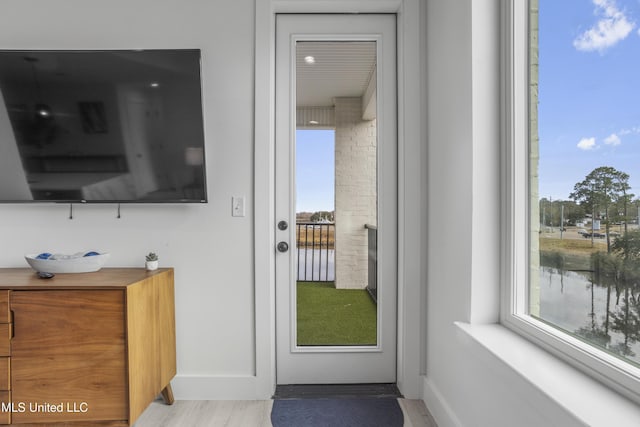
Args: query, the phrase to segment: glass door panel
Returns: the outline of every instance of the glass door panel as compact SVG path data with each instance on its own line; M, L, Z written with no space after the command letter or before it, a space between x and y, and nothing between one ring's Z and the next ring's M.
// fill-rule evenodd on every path
M377 278L375 245L370 240L375 239L377 222L376 41L299 41L296 45L296 238L297 271L296 294L296 343L300 346L375 346L377 342L377 306L375 296Z

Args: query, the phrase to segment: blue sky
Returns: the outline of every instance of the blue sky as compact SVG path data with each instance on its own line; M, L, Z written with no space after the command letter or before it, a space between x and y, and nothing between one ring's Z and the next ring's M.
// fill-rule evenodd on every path
M539 184L540 197L567 200L575 184L598 166L611 166L630 175L631 191L640 199L640 0L539 0L539 47L540 51L539 92L540 179Z
M334 130L296 130L296 212L306 212L329 211L334 210L334 178L335 174L334 135Z

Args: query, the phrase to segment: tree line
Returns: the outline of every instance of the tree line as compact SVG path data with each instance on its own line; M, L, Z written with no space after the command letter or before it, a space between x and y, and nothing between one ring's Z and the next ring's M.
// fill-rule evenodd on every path
M593 170L581 181L575 184L573 191L569 196L570 200L554 201L544 198L539 201L540 221L543 226L555 226L574 225L586 217L591 217L592 221L599 220L605 227L607 242L607 251L611 252L611 242L609 234L610 226L615 223L624 223L624 233L628 233L627 224L632 220L637 220L640 207L640 199L634 199L634 194L630 193L629 175L610 166L602 166Z

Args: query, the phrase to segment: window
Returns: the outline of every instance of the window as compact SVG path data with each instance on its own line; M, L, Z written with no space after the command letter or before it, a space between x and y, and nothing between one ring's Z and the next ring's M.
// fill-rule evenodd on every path
M640 46L640 4L630 0L581 0L577 1L532 0L505 3L505 72L505 201L505 258L505 294L502 318L504 323L636 401L640 403L640 119L640 105L634 97L640 88L640 76L637 72Z

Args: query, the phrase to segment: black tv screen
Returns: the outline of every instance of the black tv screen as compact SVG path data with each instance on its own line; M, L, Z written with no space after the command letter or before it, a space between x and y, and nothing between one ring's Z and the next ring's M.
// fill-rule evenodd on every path
M33 51L0 50L0 202L207 202L200 61L200 51L195 49L167 50Z

